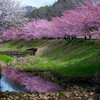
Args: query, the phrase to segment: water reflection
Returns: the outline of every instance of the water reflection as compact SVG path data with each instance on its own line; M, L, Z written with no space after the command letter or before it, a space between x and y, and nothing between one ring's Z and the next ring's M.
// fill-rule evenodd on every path
M21 85L15 81L10 79L3 75L1 77L0 84L2 93L3 92L9 91L10 92L14 91L15 92L30 92L25 89L25 86Z
M33 92L53 92L63 90L60 86L60 85L56 83L50 82L44 79L40 76L35 76L32 74L21 72L18 71L14 69L10 68L4 68L2 71L2 75L3 73L1 80L1 90L3 91L7 91L7 90L11 91L15 91L20 92L18 91L23 91L28 92L24 89L25 87L28 91ZM18 84L19 83L21 84Z

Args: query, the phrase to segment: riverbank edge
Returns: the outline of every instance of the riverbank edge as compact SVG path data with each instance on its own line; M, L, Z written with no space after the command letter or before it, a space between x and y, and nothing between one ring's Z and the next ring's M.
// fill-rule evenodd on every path
M0 100L91 100L95 98L96 98L96 94L93 92L88 92L86 91L82 88L80 88L76 86L72 87L67 88L65 91L52 92L40 93L27 93L19 92L21 93L11 92L7 92L9 91L4 92L0 92Z

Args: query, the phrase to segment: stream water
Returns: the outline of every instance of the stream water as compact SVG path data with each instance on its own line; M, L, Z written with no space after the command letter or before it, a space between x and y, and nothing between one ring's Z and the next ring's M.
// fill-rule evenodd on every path
M29 92L29 91L25 89L25 86L20 84L13 80L8 78L4 75L2 75L1 78L0 83L1 89L0 90L3 92L9 91L10 92L14 91L15 92Z
M56 83L50 82L46 80L39 76L36 76L32 74L21 72L18 71L11 68L4 68L2 71L2 72L0 80L0 91L5 92L7 91L12 92L12 91L17 92L23 92L27 93L36 92L52 92L59 91L63 90L61 85L60 85ZM66 88L70 85L74 85L72 86L76 85L80 87L82 87L87 90L92 91L92 89L93 89L95 85L94 84L90 85L92 84L83 84L85 83L81 84L83 83L78 84L74 83L74 84L66 82ZM100 93L100 85L98 88L97 86L97 91L99 90Z
M12 92L10 91L19 92L52 92L56 91L63 90L60 86L59 84L51 82L48 81L39 76L37 76L27 73L20 72L11 68L4 68L2 72L1 79L0 78L0 83L1 91L3 92L7 91Z

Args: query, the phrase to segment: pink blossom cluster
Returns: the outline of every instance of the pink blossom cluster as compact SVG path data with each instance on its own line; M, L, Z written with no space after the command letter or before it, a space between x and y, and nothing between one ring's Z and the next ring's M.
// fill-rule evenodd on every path
M25 85L26 89L30 91L31 92L51 92L63 90L59 85L59 84L54 83L47 81L41 77L39 76L35 76L31 74L27 73L20 72L11 68L4 68L2 74L3 74L7 77L23 85Z
M15 39L16 40L22 39L27 40L35 39L50 38L63 38L67 36L87 36L95 34L100 34L100 5L94 1L89 2L88 0L84 0L85 5L84 5L81 3L73 9L72 10L68 10L62 13L63 16L59 17L52 18L52 21L49 21L45 19L34 19L30 22L28 23L26 27L18 28L11 30L9 30L5 31L2 37L2 39L6 41L9 40Z

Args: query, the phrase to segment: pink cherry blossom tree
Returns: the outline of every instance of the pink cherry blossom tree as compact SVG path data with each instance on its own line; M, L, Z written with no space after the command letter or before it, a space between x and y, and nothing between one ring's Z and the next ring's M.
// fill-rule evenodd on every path
M25 33L24 31L25 37L23 37L27 39L25 40L37 39L48 38L52 36L51 34L52 28L52 23L45 19L41 19L35 20L35 18L32 22L28 23L27 27L25 29Z
M100 8L99 4L93 1L89 2L89 1L84 0L85 5L84 5L80 3L80 7L79 5L77 6L76 4L76 8L71 10L68 10L63 13L63 16L59 17L52 18L52 21L49 21L45 19L34 19L30 22L28 23L26 27L18 28L18 27L12 30L9 30L5 32L3 36L5 40L16 39L16 40L21 39L29 40L34 39L51 38L64 38L70 36L70 37L81 36L90 36L94 34L100 34Z
M62 27L66 27L65 29L67 30L64 30L68 32L66 33L72 36L75 35L80 36L84 36L82 35L87 36L87 35L91 36L93 34L100 34L100 8L99 4L93 1L89 2L90 1L86 1L84 0L84 2L86 5L85 7L82 3L81 5L80 3L81 7L78 6L73 10L66 11L64 12L62 17L61 18L62 20L60 21L63 21L63 25L65 25Z

